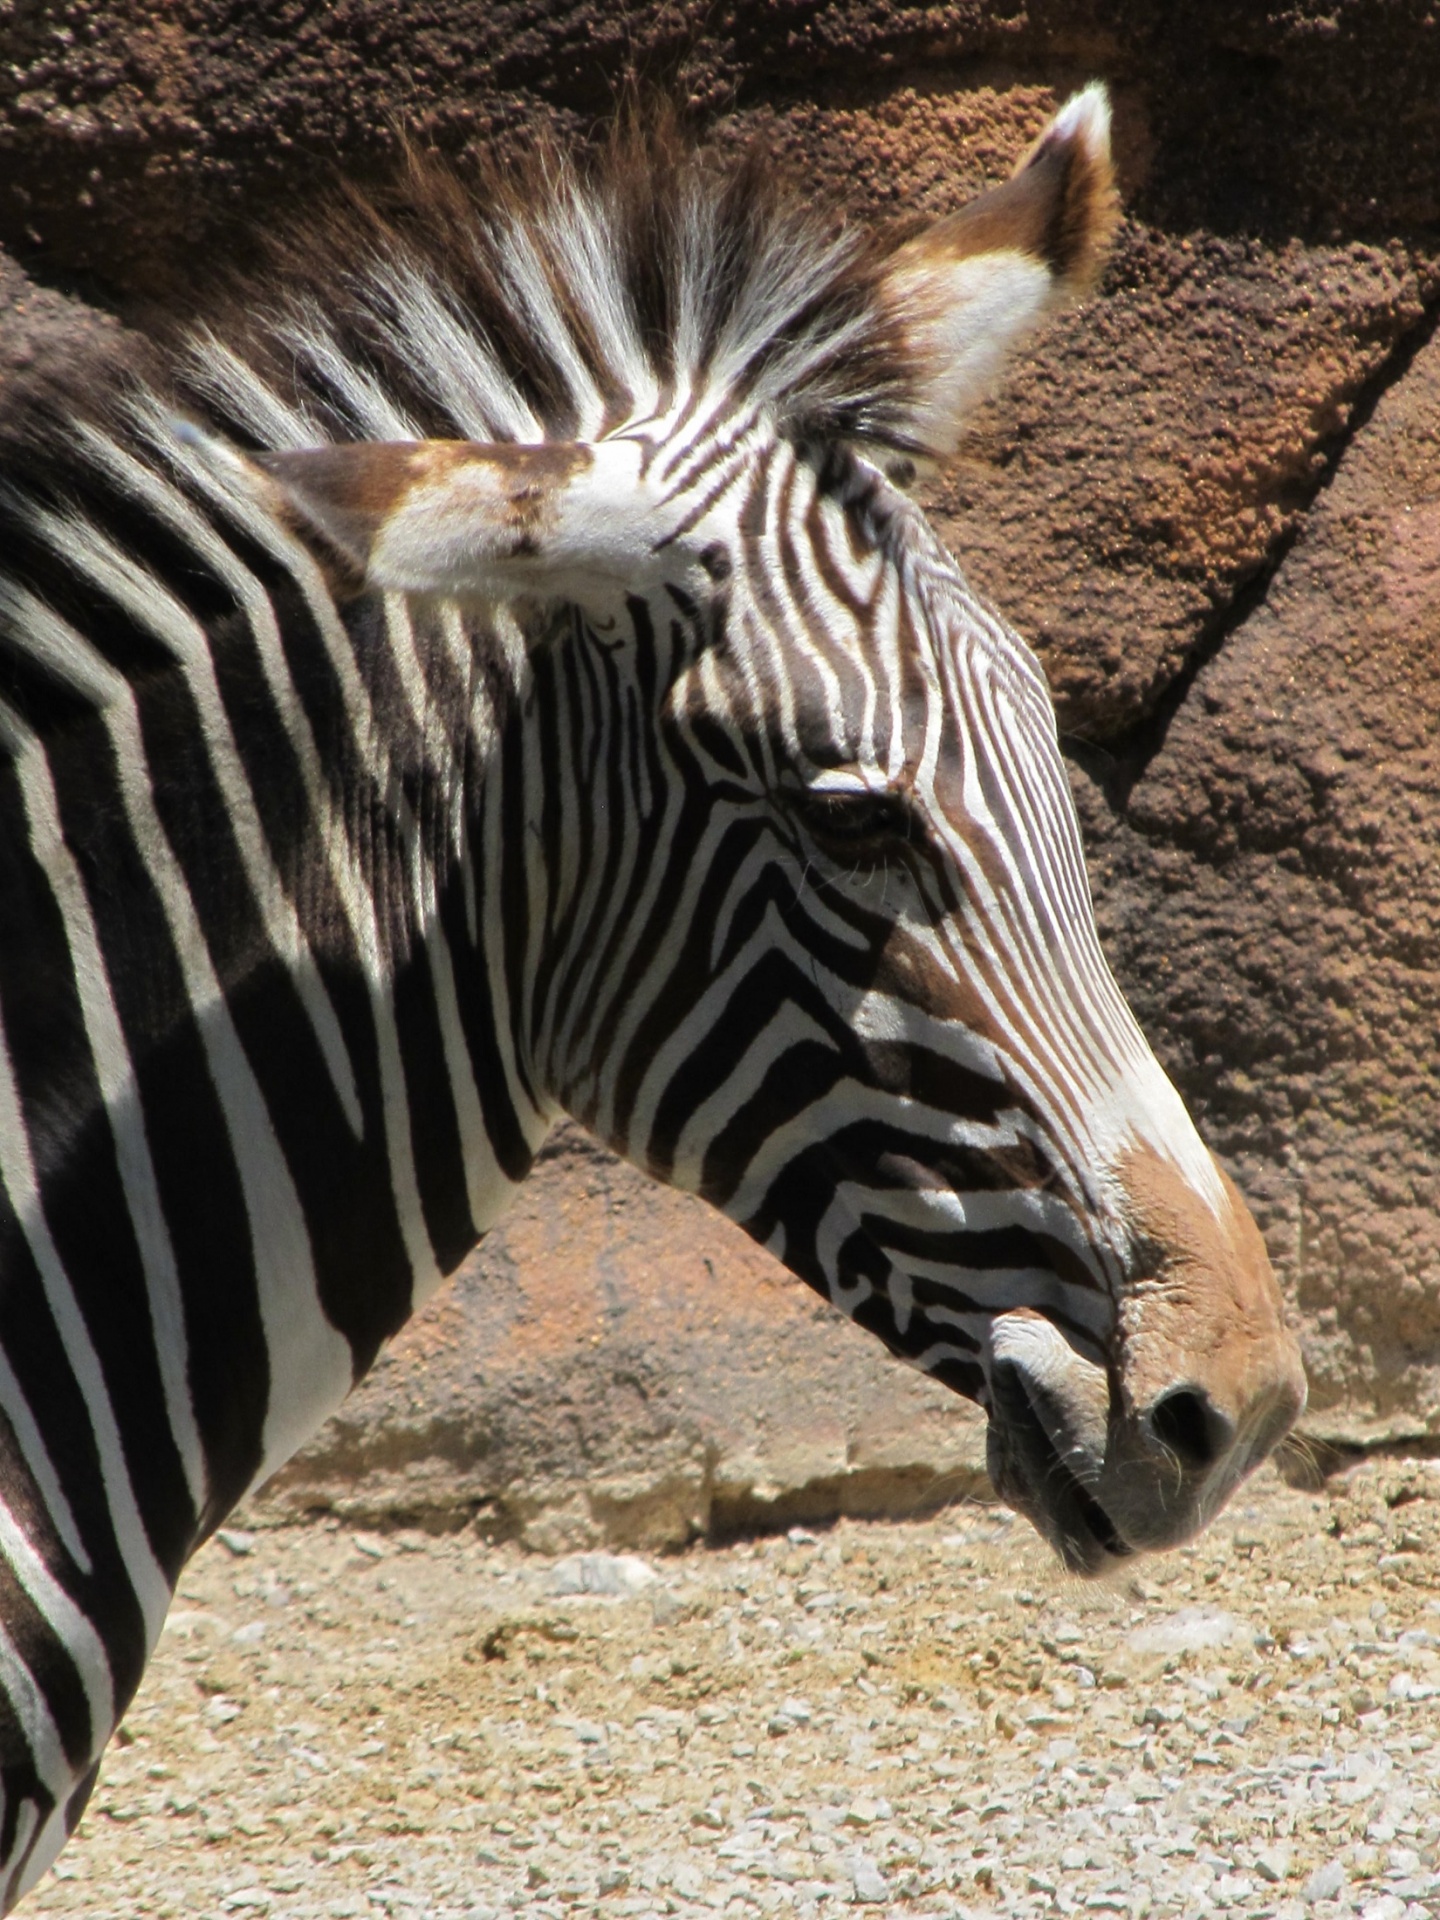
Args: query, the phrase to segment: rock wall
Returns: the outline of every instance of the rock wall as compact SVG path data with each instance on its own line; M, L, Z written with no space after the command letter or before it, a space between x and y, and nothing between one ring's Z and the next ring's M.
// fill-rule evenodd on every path
M1001 175L1060 97L1096 74L1111 84L1127 218L1100 296L1053 327L982 414L930 505L964 565L1040 650L1057 697L1089 843L1103 935L1122 984L1199 1120L1253 1201L1306 1334L1314 1434L1358 1440L1440 1433L1440 1105L1435 644L1440 628L1440 251L1440 24L1423 0L1154 7L1149 0L970 0L939 6L779 0L720 6L585 0L259 0L0 0L0 346L0 376L95 326L142 325L155 306L182 307L267 224L340 169L369 178L391 164L398 129L457 153L540 112L584 138L630 67L671 84L725 140L757 133L864 214L945 207ZM945 1398L875 1354L726 1226L573 1143L552 1154L518 1214L281 1485L285 1498L470 1505L505 1527L653 1537L784 1511L940 1497L974 1470L974 1430Z

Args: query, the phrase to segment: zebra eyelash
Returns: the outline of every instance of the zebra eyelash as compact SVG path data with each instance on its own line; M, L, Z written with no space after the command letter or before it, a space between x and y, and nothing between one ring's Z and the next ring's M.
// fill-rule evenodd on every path
M873 869L888 863L915 837L916 820L908 797L892 788L850 789L835 787L812 787L784 792L784 808L796 818L821 851L854 868Z

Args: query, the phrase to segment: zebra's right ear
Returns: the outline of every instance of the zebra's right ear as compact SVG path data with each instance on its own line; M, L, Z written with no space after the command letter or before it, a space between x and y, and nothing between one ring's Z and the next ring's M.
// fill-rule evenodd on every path
M524 596L602 603L618 589L642 590L661 567L655 553L653 505L638 444L626 441L518 443L423 441L342 444L286 451L240 454L188 427L179 436L237 482L261 489L303 531L319 536L368 588L405 593L500 600Z
M1044 316L1091 287L1103 263L1119 212L1109 145L1110 111L1106 89L1097 83L1071 98L1040 136L1011 179L901 245L882 269L880 293L905 342L908 399L901 402L899 439L907 452L938 459L954 451L970 412L992 387L1009 353Z

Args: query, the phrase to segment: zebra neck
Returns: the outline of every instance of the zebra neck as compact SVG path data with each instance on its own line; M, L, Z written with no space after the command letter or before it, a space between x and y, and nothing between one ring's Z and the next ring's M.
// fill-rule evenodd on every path
M129 621L173 641L164 670L123 674L108 667L93 640L18 591L11 594L29 642L93 684L93 699L42 734L12 717L0 757L0 854L7 930L0 966L0 1342L12 1354L58 1350L35 1374L88 1382L75 1405L47 1407L16 1365L13 1425L34 1434L62 1484L91 1485L97 1454L118 1478L78 1526L133 1533L171 1578L197 1536L306 1438L500 1212L548 1127L512 1038L508 960L524 904L523 874L477 794L496 777L502 712L524 671L517 636L468 633L453 611L418 624L399 606L370 606L345 623L298 559L278 586L216 543L207 559L241 609L203 633L180 593L196 581L134 575ZM119 1433L145 1435L146 1475L132 1485Z

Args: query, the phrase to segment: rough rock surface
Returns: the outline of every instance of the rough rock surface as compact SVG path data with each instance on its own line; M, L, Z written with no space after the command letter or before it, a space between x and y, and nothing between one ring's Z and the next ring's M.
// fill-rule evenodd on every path
M1309 1330L1307 1360L1315 1409L1368 1402L1378 1424L1440 1426L1440 717L1435 681L1440 612L1440 340L1430 339L1380 397L1267 593L1202 669L1146 756L1106 768L1085 806L1105 933L1140 1017L1157 1038L1215 1145L1235 1164Z
M931 496L939 523L973 575L1042 652L1074 750L1105 934L1123 984L1212 1138L1255 1200L1305 1326L1316 1431L1342 1437L1413 1432L1437 1425L1440 1276L1435 1244L1434 877L1440 806L1429 766L1440 488L1430 330L1440 306L1440 20L1424 0L1322 0L1159 9L1146 0L970 0L930 7L885 0L614 1L258 0L0 0L0 242L21 265L0 265L0 382L39 354L66 355L78 330L185 306L244 247L244 223L274 221L340 170L374 177L391 163L399 127L454 154L546 113L580 138L604 119L627 67L673 83L726 139L759 132L866 216L942 206L1003 175L1059 97L1097 73L1111 83L1127 218L1100 298L1059 322L1014 371ZM518 1222L395 1356L285 1493L382 1505L381 1472L402 1506L432 1512L438 1471L419 1464L426 1446L497 1529L670 1537L768 1502L880 1497L864 1453L885 1422L904 1439L890 1491L906 1501L975 1457L975 1437L925 1389L869 1354L723 1227L676 1199L642 1201L635 1176L565 1154L547 1215ZM706 1256L735 1276L712 1310L697 1278ZM547 1232L560 1219L572 1230L568 1272Z

